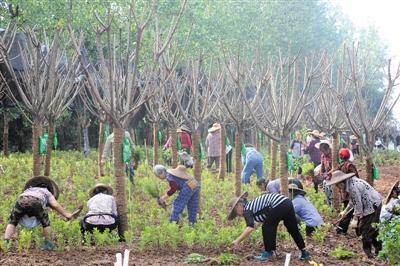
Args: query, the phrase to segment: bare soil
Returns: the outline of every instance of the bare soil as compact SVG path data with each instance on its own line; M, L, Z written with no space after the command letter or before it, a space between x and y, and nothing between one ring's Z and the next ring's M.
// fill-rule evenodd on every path
M209 249L202 247L195 247L191 249L181 247L174 251L164 250L152 250L140 251L135 245L128 247L124 245L117 247L84 247L79 249L67 250L63 252L51 251L51 252L35 250L25 253L12 252L0 253L0 265L52 265L57 266L78 265L82 266L91 265L112 265L115 261L115 254L120 251L122 254L125 248L129 248L131 251L130 265L185 265L185 259L188 254L193 253L199 253L215 259L222 252L233 252L232 250L216 249ZM312 254L312 260L325 266L330 265L387 265L386 263L375 259L371 260L364 256L361 246L361 242L357 238L354 231L349 229L348 236L336 235L334 227L328 234L324 244L320 245L316 243L311 239L306 239L307 244L307 248ZM278 241L278 250L281 252L276 260L268 263L255 261L251 258L258 253L262 248L262 242L258 243L256 247L252 246L245 246L240 250L234 252L242 258L240 265L283 265L285 260L285 253L291 253L292 257L290 265L310 265L310 262L302 262L298 260L299 252L292 241ZM376 181L375 186L384 198L395 181L400 180L400 166L384 166L379 168L380 172L380 180ZM356 253L356 257L351 259L341 261L330 257L329 252L340 245ZM334 219L325 219L325 222L333 222ZM209 264L213 264L215 260L211 260Z

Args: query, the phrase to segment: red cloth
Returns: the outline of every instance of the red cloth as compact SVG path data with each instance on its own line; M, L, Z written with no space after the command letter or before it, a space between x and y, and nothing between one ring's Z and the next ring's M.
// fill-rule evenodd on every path
M350 158L350 153L348 149L345 148L341 148L343 149L340 149L339 153L339 157L344 160L346 160Z
M178 184L174 181L168 181L170 186L170 188L167 192L167 195L170 196L174 194L178 189Z
M192 145L190 134L184 131L180 134L181 145L183 149L189 149L193 146Z

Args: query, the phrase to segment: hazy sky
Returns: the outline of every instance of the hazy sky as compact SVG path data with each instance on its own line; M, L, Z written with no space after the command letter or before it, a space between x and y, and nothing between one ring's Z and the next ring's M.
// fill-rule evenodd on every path
M389 56L396 60L397 62L400 61L400 0L332 0L332 2L341 6L345 14L347 14L356 26L365 26L372 24L376 26L380 34L382 39L389 49ZM394 108L394 113L398 120L400 120L400 103L398 103Z

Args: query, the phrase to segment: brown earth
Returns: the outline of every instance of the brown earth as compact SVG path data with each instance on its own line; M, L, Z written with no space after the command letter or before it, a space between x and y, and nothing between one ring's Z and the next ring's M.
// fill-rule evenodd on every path
M195 247L191 249L181 247L174 251L162 250L157 250L139 251L135 246L127 247L123 245L117 247L85 247L68 251L61 252L53 251L49 252L33 250L27 253L10 252L4 253L0 252L0 265L36 265L72 266L79 265L83 266L90 265L112 265L115 261L115 253L122 252L128 247L131 251L130 261L129 265L185 265L185 259L188 254L193 253L199 253L211 257L217 258L221 252L228 252L233 253L233 250L213 249L209 249L202 247ZM311 251L312 255L312 260L323 265L387 265L386 263L378 260L370 260L365 257L361 248L361 243L352 229L347 236L337 236L333 227L327 235L324 244L320 245L316 243L311 239L307 239L307 249ZM292 257L290 265L311 265L307 262L302 262L297 259L299 253L292 241L278 241L278 248L281 252L276 260L268 263L263 263L252 260L252 256L256 255L262 248L261 240L256 247L245 246L240 250L234 252L242 258L240 265L283 265L285 260L285 253L291 253ZM380 172L380 180L376 181L375 186L382 196L386 197L388 191L394 182L400 179L400 166L385 166L379 168ZM343 246L347 249L356 253L357 257L347 260L342 261L329 257L329 252L339 245ZM333 222L334 219L324 219L328 222ZM213 264L216 260L211 260L209 264Z

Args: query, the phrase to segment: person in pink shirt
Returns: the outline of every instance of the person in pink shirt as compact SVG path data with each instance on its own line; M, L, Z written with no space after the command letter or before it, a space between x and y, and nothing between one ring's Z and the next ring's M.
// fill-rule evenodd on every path
M207 148L208 164L206 168L211 169L214 162L215 164L217 169L219 169L220 155L221 157L220 147L221 137L220 133L221 125L218 123L214 123L212 127L208 130L209 133L206 139L205 144Z

